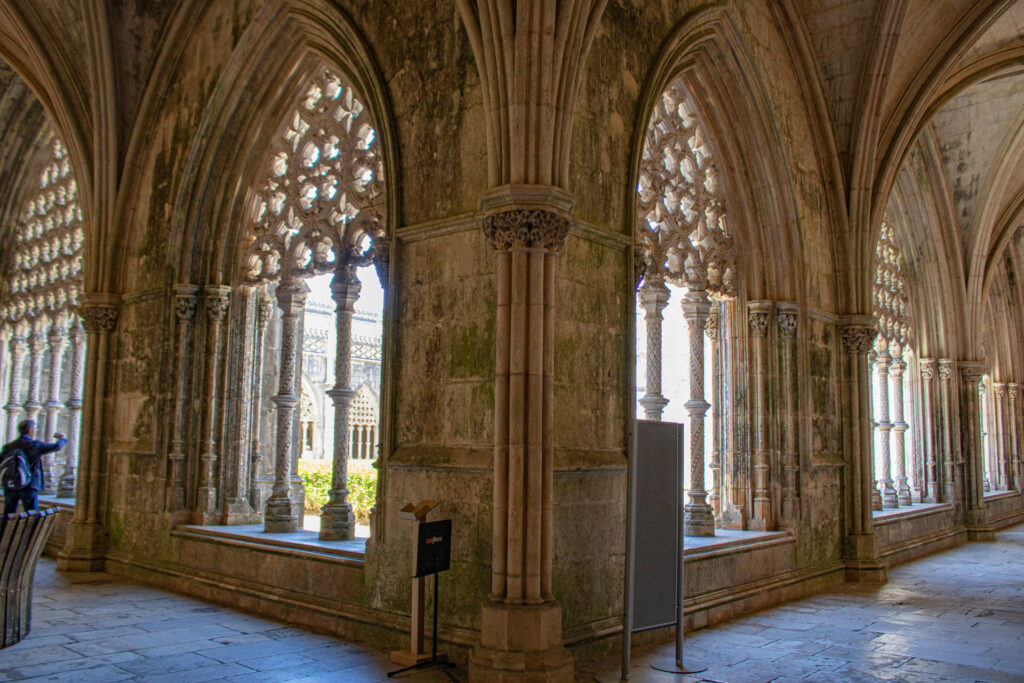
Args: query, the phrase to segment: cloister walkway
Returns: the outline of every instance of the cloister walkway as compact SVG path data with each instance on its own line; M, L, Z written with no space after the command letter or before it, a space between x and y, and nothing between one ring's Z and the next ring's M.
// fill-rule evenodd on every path
M838 590L767 610L687 636L687 657L710 664L709 670L696 679L653 674L646 665L651 657L672 652L670 644L635 653L636 680L757 682L828 681L1021 681L1024 674L1024 524L998 533L996 543L973 543L892 569L886 586L845 585ZM0 652L0 681L241 681L380 681L390 667L385 652L340 641L266 619L100 574L58 574L53 561L44 558L37 569L32 632L24 642ZM614 667L616 659L577 666L578 680L589 680L593 672ZM441 675L421 674L397 680L441 681ZM457 670L460 679L466 679L465 669Z

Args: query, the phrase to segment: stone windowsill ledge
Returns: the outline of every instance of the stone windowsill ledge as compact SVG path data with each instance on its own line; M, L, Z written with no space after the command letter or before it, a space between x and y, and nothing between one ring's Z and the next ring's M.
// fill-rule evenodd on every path
M767 546L793 541L792 535L785 531L774 531L766 532L715 528L715 537L700 537L688 536L684 537L684 554L687 559L709 559L715 556L726 554L741 553L763 548Z
M221 526L181 525L171 532L172 536L207 542L211 542L297 557L342 563L362 567L365 558L366 538L358 538L347 541L325 541L319 539L317 532L309 531L300 531L288 533L266 533L262 524Z
M1013 490L993 490L988 492L984 493L984 499L986 500L1007 497L1011 497L1020 495L1020 492Z
M909 506L903 506L896 508L884 509L880 511L873 511L872 516L875 524L878 525L916 517L945 512L951 510L953 506L949 503L916 503Z

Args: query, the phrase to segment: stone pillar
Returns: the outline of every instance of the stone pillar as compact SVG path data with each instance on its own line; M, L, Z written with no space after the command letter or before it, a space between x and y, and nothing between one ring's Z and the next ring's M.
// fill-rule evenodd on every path
M885 581L886 569L879 557L873 526L871 499L872 481L872 441L870 407L871 380L867 357L876 335L876 322L872 316L850 316L839 321L844 358L842 383L845 402L843 408L843 445L848 466L850 493L849 502L850 520L845 557L847 579L853 581Z
M994 540L994 533L988 522L983 496L983 472L978 384L982 381L985 370L984 365L979 362L962 361L958 364L962 381L960 387L960 431L961 449L966 465L966 479L965 483L967 504L966 521L968 536L971 540Z
M68 414L68 443L65 449L65 460L58 487L57 496L63 498L76 497L76 473L78 466L82 434L81 428L82 416L82 397L85 368L86 346L86 337L85 332L76 318L72 321L69 335L71 352L71 369L68 400L65 404Z
M265 338L268 325L273 315L274 300L270 296L258 294L256 302L257 311L254 350L253 374L254 382L250 421L251 428L250 473L250 504L254 510L263 510L262 492L259 486L260 471L263 458L261 440L263 409L263 367L265 348Z
M889 394L888 381L889 370L892 360L888 352L888 346L884 338L879 337L876 343L876 354L875 367L877 375L877 382L879 402L877 414L878 453L881 460L882 470L879 482L883 508L898 508L898 500L892 476L892 457L890 436L892 425L889 419Z
M16 326L9 341L11 374L9 385L9 395L8 402L5 408L8 417L7 428L7 441L13 440L18 437L17 425L21 420L22 407L19 402L24 366L23 362L26 354L27 348L25 337L25 328Z
M714 533L714 521L713 512L706 500L704 477L704 421L709 405L704 399L704 363L703 344L704 330L710 311L710 304L706 291L690 291L682 304L689 331L690 398L685 405L690 418L690 488L688 492L689 500L684 507L684 535L711 537Z
M220 399L220 382L222 354L221 333L224 321L228 315L230 287L211 284L204 289L207 327L205 382L203 397L203 435L202 450L199 460L199 478L196 501L195 524L210 524L219 522L217 464L219 459L217 433L218 418L221 412Z
M990 472L995 472L996 468L992 462L994 448L989 437L992 430L990 424L992 416L986 406L986 387L983 380L978 384L979 420L982 460L982 481L983 493L991 492L991 481Z
M993 383L994 395L994 413L992 422L994 426L996 450L993 465L995 465L993 479L997 484L999 490L1008 490L1012 487L1009 464L1009 453L1011 446L1008 430L1008 413L1006 383Z
M878 433L879 422L876 416L877 408L872 390L869 394L869 403L870 423L872 439L871 478L872 479L871 490L871 507L872 511L879 511L883 510L881 492L879 486L879 473L877 470L877 460L875 456L878 447L876 440ZM868 364L869 368L874 368L878 355L873 347L868 354Z
M783 391L785 434L783 469L784 480L783 495L783 517L789 527L794 527L799 520L801 510L800 499L799 424L797 408L798 376L796 335L798 322L799 305L792 302L778 302L777 307L777 323L781 339L783 364L781 375Z
M945 500L954 504L957 499L957 488L960 484L956 476L957 468L953 441L952 412L953 392L952 381L952 374L954 362L950 359L938 359L938 370L940 382L940 408L939 412L942 422L940 431L941 443L941 465L939 469L943 476L942 486L945 493Z
M354 538L355 520L351 506L347 500L347 466L349 458L349 417L351 404L356 394L351 387L351 331L354 308L360 293L361 285L356 275L355 266L345 265L336 270L331 283L332 297L336 306L336 335L335 386L327 392L333 401L334 411L334 435L332 473L332 484L328 503L323 506L319 538L325 540L348 540Z
M0 322L0 398L7 395L11 370L10 363L9 345L12 335L12 328L8 325ZM7 434L0 434L1 439Z
M723 492L722 469L723 416L722 404L723 394L722 388L723 376L719 333L720 319L719 305L714 305L711 311L705 327L705 333L710 342L711 352L712 382L712 451L709 465L712 475L712 484L709 499L715 519L719 521L722 511L722 496Z
M1020 395L1020 385L1016 383L1008 383L1007 387L1011 442L1011 455L1008 459L1010 470L1013 476L1015 490L1022 490L1021 472L1020 467L1021 463L1019 406L1018 399Z
M923 502L928 503L937 503L942 498L939 494L937 451L936 424L935 415L933 411L932 382L936 369L936 360L923 358L919 360L921 376L922 416L923 451L925 462L925 487Z
M59 422L60 412L64 405L60 398L61 384L64 356L68 343L67 334L63 326L53 323L47 338L50 365L49 370L47 401L44 405L46 420L45 428L40 428L39 433L44 441L50 441L53 434L60 431ZM54 494L58 492L60 475L54 476L57 469L56 459L57 455L53 453L45 454L43 459L46 485L45 493Z
M646 333L646 392L639 402L645 412L645 419L649 420L660 421L665 407L669 401L662 395L662 344L663 310L667 306L670 294L662 277L649 274L640 290L640 302L645 311Z
M188 394L191 360L195 354L191 343L192 327L198 300L198 286L190 284L174 285L177 337L176 362L174 376L174 408L172 416L171 439L167 465L167 478L165 486L165 510L170 513L182 510L186 507L185 464L186 457L185 448L185 425L187 418Z
M79 307L82 323L88 336L86 347L88 356L85 371L82 433L74 518L68 529L67 540L58 558L58 569L62 571L95 571L103 569L107 542L106 533L100 518L100 503L103 491L102 478L105 469L103 439L107 432L106 398L107 368L111 335L116 326L119 312L119 297L113 294L85 294Z
M42 409L41 394L42 375L44 356L47 346L46 334L42 325L36 325L29 340L29 359L30 363L29 382L26 401L24 405L25 419L36 421L37 427L37 437L46 440L46 436L39 428L44 426L39 424L39 415Z
M892 395L892 431L894 436L895 448L894 457L896 473L896 482L895 487L898 506L912 505L911 491L908 483L906 460L905 435L909 425L904 421L904 389L903 382L906 363L903 359L903 350L900 345L893 343L890 348L890 355L893 360L889 368L889 389Z
M491 592L483 606L480 643L470 656L471 680L572 680L572 657L562 644L561 610L552 588L554 448L553 441L554 383L555 261L572 225L565 214L572 203L553 187L548 199L561 203L561 210L508 208L519 200L514 191L506 198L496 195L481 202L485 211L484 234L497 253L496 361L495 366L495 432ZM531 677L523 677L526 671L537 672Z
M300 376L301 370L299 366L301 341L300 327L309 288L301 279L280 282L276 290L277 303L281 311L282 330L279 381L279 390L272 400L277 410L277 428L275 442L275 481L272 493L266 504L265 532L293 532L301 528L301 511L292 495L291 478L291 465L293 453L293 416L300 399Z
M768 383L769 379L767 351L767 335L772 304L767 301L755 301L748 304L748 322L752 346L754 351L753 377L756 406L754 417L755 429L755 443L753 512L750 522L750 528L754 530L769 530L774 528L771 505L770 490L770 465L771 453L769 449L768 420Z

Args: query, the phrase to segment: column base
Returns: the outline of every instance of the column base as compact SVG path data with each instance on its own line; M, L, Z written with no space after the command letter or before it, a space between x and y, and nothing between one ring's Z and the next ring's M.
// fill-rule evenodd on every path
M987 517L987 511L984 509L969 509L966 514L966 528L969 541L986 542L990 542L995 540L995 534L994 530L989 523Z
M60 478L57 490L57 498L74 498L76 495L76 478L74 473L62 475Z
M730 504L727 504L721 515L721 527L727 529L733 529L742 530L746 528L745 525L744 508Z
M73 572L96 572L105 570L105 555L107 547L107 537L105 529L98 524L72 521L68 528L65 545L58 555L57 565L58 571Z
M901 480L898 477L896 490L897 492L897 501L899 506L908 506L913 504L913 496L911 490L908 485L905 478Z
M847 550L845 560L845 577L848 582L867 583L884 583L887 579L887 569L880 559L878 552L876 535L872 534L853 534L847 540Z
M270 498L267 503L264 520L266 533L285 533L298 531L301 527L298 503L288 498Z
M319 535L320 540L350 540L354 538L355 522L351 507L348 503L336 504L329 503L323 506L321 514L321 523Z
M489 601L484 603L482 613L481 643L471 651L469 662L469 681L522 682L547 682L572 683L574 679L573 657L562 644L561 621L561 610L557 603L546 603L538 605L511 605Z
M226 512L224 516L224 524L231 525L238 525L259 523L261 521L258 512L251 507L245 499L239 498L235 498L227 500Z
M706 504L691 504L684 505L684 535L702 537L714 537L714 518L712 508Z

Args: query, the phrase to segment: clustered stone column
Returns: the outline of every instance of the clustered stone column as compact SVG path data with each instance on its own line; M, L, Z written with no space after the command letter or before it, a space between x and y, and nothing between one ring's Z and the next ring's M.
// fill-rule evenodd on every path
M881 503L883 508L893 508L898 507L898 501L892 478L891 463L890 433L892 426L889 420L889 402L888 379L891 358L888 352L888 343L880 336L876 344L876 354L875 367L877 375L877 382L879 403L877 411L876 429L878 434L878 452L881 459L882 471L879 480L881 495Z
M204 290L207 321L206 368L205 372L203 434L202 452L199 458L199 485L197 489L196 512L196 524L208 524L218 520L217 479L218 446L217 439L217 422L220 412L219 397L222 354L221 331L228 312L230 287L210 284Z
M104 427L107 423L103 389L106 384L110 337L116 326L119 313L119 296L112 294L97 293L84 295L79 310L88 339L86 346L88 352L83 393L85 400L81 433L89 439L83 440L79 456L79 485L76 489L76 501L74 518L68 530L68 539L58 558L58 569L62 571L95 571L103 568L106 540L104 529L100 522L100 503L103 492L101 482Z
M986 493L991 491L991 481L990 472L994 473L997 468L993 463L993 456L995 448L991 447L991 443L988 438L990 429L988 424L991 420L992 416L986 408L986 387L984 381L980 381L977 388L979 407L979 423L981 446L982 468L982 490Z
M44 440L49 440L53 434L59 432L59 417L61 409L64 405L60 398L61 381L64 357L68 342L67 334L62 324L53 323L47 337L49 356L49 376L47 400L44 406L46 418L46 426L38 431ZM53 494L58 492L59 484L59 477L55 478L54 474L56 470L56 455L52 453L44 455L44 466L46 486L45 493Z
M707 504L704 477L704 421L709 405L704 398L704 365L703 342L704 330L711 306L706 291L689 291L682 303L683 312L688 325L690 353L689 363L690 375L690 396L685 405L690 419L690 488L688 492L689 500L684 507L684 535L706 537L714 535L714 518L712 508Z
M1009 401L1010 430L1012 446L1011 450L1010 467L1014 480L1014 488L1018 490L1022 489L1021 470L1020 430L1021 425L1018 400L1020 393L1020 385L1016 383L1008 383L1007 390Z
M922 415L922 432L924 441L923 448L925 463L925 490L921 501L928 503L936 503L940 500L937 455L938 447L936 435L936 424L932 393L932 382L936 369L936 360L923 358L919 362L921 375Z
M904 395L903 380L906 364L903 358L903 349L899 344L893 343L890 347L890 356L892 360L889 369L889 389L892 395L892 421L891 425L894 436L895 450L894 454L896 470L895 486L897 506L912 505L911 491L908 484L906 455L905 436L908 426L904 419Z
M521 670L527 667L527 656L536 660L529 666L558 671L571 665L571 655L562 647L561 610L554 597L552 585L553 544L554 410L554 368L555 260L569 232L571 223L563 213L543 208L532 209L518 208L504 209L499 196L495 210L484 218L484 235L497 254L496 362L495 369L495 432L491 591L483 607L481 646L474 651L474 666L494 669L507 666Z
M27 349L25 338L25 329L19 326L14 329L9 344L10 351L11 375L9 386L8 402L5 408L8 417L7 426L7 440L12 440L18 437L17 427L22 407L19 401L24 368L24 360Z
M336 270L331 283L332 296L336 306L336 339L335 386L327 392L334 404L334 437L332 472L332 484L328 501L323 507L319 537L324 540L348 540L354 537L355 521L351 506L348 501L347 474L350 441L348 437L350 408L356 392L351 389L351 331L354 308L361 290L354 265L346 264Z
M640 291L640 302L645 311L646 333L646 393L639 401L645 412L645 420L660 421L665 407L669 402L662 394L662 352L663 312L668 303L670 294L661 274L648 274Z
M940 382L940 398L941 408L939 412L941 419L941 428L940 432L942 447L941 451L944 474L944 480L943 484L947 502L956 502L956 491L959 484L956 474L957 468L953 441L952 424L952 403L953 399L952 376L954 362L950 359L938 359L938 371Z
M981 362L963 361L958 364L962 381L960 388L960 434L962 454L966 464L966 525L969 537L973 540L994 540L994 533L988 522L983 496L983 470L978 386L984 376L985 368Z
M57 495L64 499L76 496L76 473L78 465L82 435L81 429L83 384L84 380L86 351L86 335L81 325L76 320L72 322L69 334L71 355L71 366L68 401L64 404L68 412L68 443L66 447L64 466L58 485Z
M250 467L250 504L254 510L259 510L263 507L259 483L260 471L263 458L261 442L263 407L263 368L266 336L269 322L273 317L274 298L263 294L257 294L256 303L257 308L253 366L253 394L250 417L251 432Z
M867 357L877 333L875 319L870 316L852 316L840 321L840 332L844 354L843 391L844 399L843 442L849 449L846 454L850 470L851 490L849 535L845 554L848 579L856 581L883 581L887 572L879 559L876 536L873 531L872 506L872 439L870 419L870 399L871 383Z
M719 305L714 305L711 311L705 327L705 334L710 342L711 354L712 382L712 450L709 466L712 476L712 483L709 499L715 520L719 520L722 512L722 448L723 412L721 408L723 376L720 343L720 316Z
M769 490L770 456L768 438L768 390L767 339L771 302L756 301L748 303L748 322L754 350L754 363L753 376L756 407L754 412L755 420L755 447L753 512L750 522L750 529L767 530L774 528Z
M783 365L781 376L783 391L785 434L783 470L784 479L783 496L783 517L787 524L794 525L800 518L800 492L799 438L797 404L798 378L796 336L798 321L798 304L780 301L777 305L777 323L782 342L782 351Z
M293 419L295 408L299 402L300 376L301 321L309 288L301 279L295 278L279 282L276 291L277 302L281 312L282 327L280 357L279 390L272 400L277 410L277 422L275 444L275 480L272 493L266 504L265 532L293 532L301 527L300 513L293 495L291 483L291 467L293 452Z
M167 466L167 479L165 487L165 509L169 512L179 511L186 507L185 471L185 424L187 417L188 388L192 353L190 345L193 323L197 306L199 286L189 284L179 284L174 286L175 301L174 307L178 333L177 337L174 408L172 418L170 449Z
M1009 490L1012 486L1012 481L1009 462L1011 445L1009 431L1007 427L1008 420L1007 388L1005 383L994 383L994 415L996 451L994 461L996 475L992 477L997 483L999 490Z

